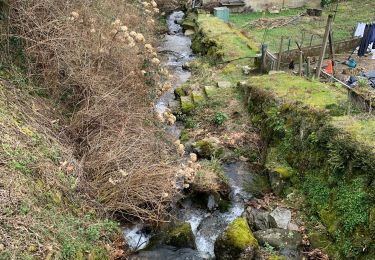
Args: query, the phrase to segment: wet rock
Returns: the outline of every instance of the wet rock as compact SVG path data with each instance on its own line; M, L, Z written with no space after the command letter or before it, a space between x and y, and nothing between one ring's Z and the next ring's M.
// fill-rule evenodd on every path
M216 259L220 260L233 259L253 259L256 252L258 248L258 243L251 231L249 227L245 218L236 218L228 227L218 238L215 242L214 250Z
M134 260L202 260L204 259L199 256L199 252L192 249L188 248L179 249L174 247L168 246L165 246L149 251L142 251L130 257L129 259Z
M232 86L231 82L225 81L220 81L218 82L217 83L217 87L220 88L228 88L232 87Z
M246 212L246 216L248 223L251 228L251 229L256 231L259 230L263 230L268 229L270 228L269 217L269 212L265 210L248 207Z
M181 223L176 225L169 229L168 230L165 236L164 240L164 244L172 246L179 248L189 248L196 249L195 240L190 223Z
M290 223L291 219L291 211L285 208L277 207L277 208L273 210L270 214L270 223L271 227L275 228L288 229L288 224Z
M251 175L250 175L248 180L246 180L245 187L246 191L253 195L254 197L259 198L263 197L267 193L271 192L271 188L269 180L268 174L262 173L255 173Z
M277 172L275 171L270 171L269 174L269 178L272 190L275 195L280 196L281 196L283 192L286 188L288 185L287 181Z
M182 67L184 70L185 70L191 71L191 62L187 62L183 64Z
M147 245L146 249L151 251L163 246L172 246L178 248L187 248L196 249L195 240L190 223L181 222L181 223L172 224L162 229L162 231L152 237Z
M254 235L259 242L260 244L265 245L266 243L277 249L285 249L298 250L302 245L302 237L300 233L296 231L292 231L284 229L274 228L270 229L264 230L254 232Z
M218 157L223 153L223 149L220 145L218 140L214 138L206 138L196 142L193 144L196 152L200 157L209 159L213 157Z
M215 197L211 194L210 196L209 194L207 206L208 210L212 211L216 209L218 207L218 203L216 203L216 201Z
M283 248L285 249L281 249L280 252L279 252L282 258L280 259L294 260L298 260L303 259L303 256L300 250L294 250L287 248Z

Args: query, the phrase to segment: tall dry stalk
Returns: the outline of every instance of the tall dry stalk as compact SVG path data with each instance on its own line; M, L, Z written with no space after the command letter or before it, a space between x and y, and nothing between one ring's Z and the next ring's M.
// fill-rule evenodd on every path
M80 186L93 197L106 210L149 221L161 221L174 193L175 159L167 143L169 138L155 125L151 105L159 90L160 83L165 75L158 66L160 62L154 47L154 38L155 16L158 11L155 1L111 0L101 1L79 0L70 0L62 2L58 0L13 0L10 4L9 13L10 37L21 42L26 59L23 64L27 66L29 77L42 81L53 98L60 101L72 111L69 121L70 136L76 144L77 150L76 154L83 166L84 174Z

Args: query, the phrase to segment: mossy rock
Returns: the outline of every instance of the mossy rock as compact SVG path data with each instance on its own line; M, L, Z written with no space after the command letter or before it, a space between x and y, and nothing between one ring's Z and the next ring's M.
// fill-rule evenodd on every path
M195 107L195 106L191 98L192 97L186 96L182 96L181 98L180 96L181 104L181 109L183 113L188 113L192 111Z
M168 230L165 236L164 243L167 245L173 246L179 248L190 248L194 249L196 248L194 235L192 231L192 229L190 223L182 223L174 226Z
M312 247L313 248L317 248L322 250L325 251L334 245L327 235L322 232L317 231L313 231L308 234L309 240Z
M269 258L269 260L286 260L288 259L284 256L275 255L271 255Z
M370 231L374 232L375 234L375 207L373 207L370 209L369 218L369 227Z
M190 85L185 84L181 86L176 88L174 91L176 97L178 97L187 96L189 91Z
M215 157L219 157L223 154L224 150L223 148L219 146L219 144L211 139L207 138L207 139L200 140L194 143L193 145L195 149L195 150L200 157L209 159Z
M331 235L335 235L339 225L338 217L337 217L335 212L333 210L329 209L322 209L319 213L320 218L322 222L327 229L328 231Z
M190 248L194 249L196 248L194 235L193 234L190 223L186 223L182 223L170 224L162 227L160 232L153 236L151 238L148 244L144 250L153 250L164 245L167 245L179 248Z
M258 248L258 243L251 231L249 227L245 218L236 218L228 227L218 238L215 243L214 248L215 255L217 260L236 259L240 259L246 250L246 254L251 260L255 253Z
M269 178L267 173L262 172L258 172L260 173L255 173L251 175L249 179L245 184L245 190L254 196L254 197L259 198L263 197L266 193L268 193L272 191Z
M194 103L194 104L198 104L202 103L205 99L203 92L199 91L192 91L192 99Z
M212 98L217 92L217 88L214 86L205 86L204 88L205 94L206 94L208 98Z

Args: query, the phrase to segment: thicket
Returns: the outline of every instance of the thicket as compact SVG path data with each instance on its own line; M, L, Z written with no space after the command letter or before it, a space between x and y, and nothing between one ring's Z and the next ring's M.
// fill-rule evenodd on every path
M3 21L0 45L7 55L2 55L2 63L15 64L21 68L27 79L40 87L38 93L48 97L55 101L66 115L66 134L75 145L75 155L82 167L78 188L91 196L99 207L111 213L119 213L128 218L136 217L148 221L160 221L165 217L166 209L174 195L175 161L173 146L169 145L169 137L154 123L153 102L160 94L168 73L160 68L160 61L155 47L155 31L159 10L155 1L124 1L116 0L100 1L78 0L62 2L58 0L14 0L6 3L2 9Z
M375 157L372 148L363 143L358 142L348 133L330 124L332 115L339 113L345 113L345 110L339 110L334 106L330 106L325 109L317 109L299 102L293 102L280 97L256 84L249 82L249 86L245 86L248 99L248 106L252 116L252 122L259 128L263 139L269 146L277 149L279 157L286 161L294 170L290 180L294 187L303 190L306 196L307 208L308 215L318 217L327 229L334 246L327 244L326 251L336 259L349 258L373 259L375 255L374 241L374 213Z

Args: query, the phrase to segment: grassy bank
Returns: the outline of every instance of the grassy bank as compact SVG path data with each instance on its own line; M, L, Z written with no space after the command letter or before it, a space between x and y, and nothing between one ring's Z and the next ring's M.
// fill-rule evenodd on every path
M63 127L61 123L63 119L56 111L52 102L38 96L35 89L19 70L2 68L0 72L0 133L2 137L0 149L1 168L0 183L0 259L83 259L88 257L92 259L106 259L116 254L116 249L113 243L119 239L119 246L122 246L121 232L117 223L105 218L78 190L82 169L73 154L74 150L72 146L65 142L61 134Z
M373 247L374 195L373 190L375 170L375 159L373 141L372 128L375 118L359 113L355 116L348 116L348 104L345 100L345 94L320 83L307 81L301 78L287 75L266 76L256 77L249 80L244 90L249 99L248 105L253 124L258 126L263 138L269 145L269 152L268 165L288 179L292 186L303 191L310 219L316 219L322 222L326 229L316 239L327 243L320 244L320 248L327 251L334 259L351 258L373 259L375 252ZM293 190L284 190L286 195Z
M328 15L334 13L331 9L335 10L335 3L331 8L324 8L322 17L309 17L307 16L301 17L296 21L286 25L270 29L260 28L256 26L258 19L268 19L273 20L283 18L286 19L279 24L284 24L295 16L306 11L306 8L284 10L277 14L263 13L231 14L230 21L236 27L249 33L258 43L265 42L272 51L278 52L281 36L287 37L291 37L291 49L297 48L295 41L302 42L305 47L310 46L311 35L315 35L312 40L312 45L316 45L321 44ZM373 0L340 1L339 7L333 24L334 40L337 41L349 39L353 36L354 31L358 23L372 21L375 5ZM284 41L283 51L288 49L288 41Z
M193 50L197 53L201 53L214 61L228 61L248 57L255 57L259 51L259 47L253 40L249 38L240 31L230 27L230 26L221 20L208 14L200 14L195 19L196 24L199 31L194 36L192 46Z

